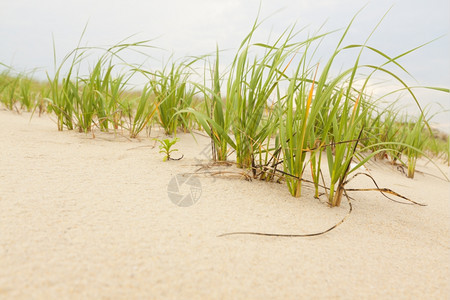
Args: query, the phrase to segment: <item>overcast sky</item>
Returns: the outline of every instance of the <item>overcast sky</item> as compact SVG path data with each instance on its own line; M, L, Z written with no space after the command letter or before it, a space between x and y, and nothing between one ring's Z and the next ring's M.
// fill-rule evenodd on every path
M173 52L177 57L206 54L214 51L217 43L221 49L232 49L223 53L223 64L229 64L232 56L242 39L249 31L255 18L260 4L260 0L166 0L162 1L144 0L117 1L113 0L39 0L0 0L0 62L12 66L19 71L41 68L37 76L43 78L44 70L53 71L53 57L52 34L56 44L57 56L59 60L76 46L84 26L89 23L83 43L91 46L112 45L133 34L137 34L132 40L154 39L151 43L166 50L156 54L156 61L168 58ZM357 11L366 5L351 30L346 44L363 43L374 27L388 10L392 8L368 44L394 56L440 36L444 37L402 59L401 63L414 77L420 85L450 87L450 40L448 35L450 27L450 6L448 0L378 0L369 2L357 0L277 0L262 0L261 18L269 17L257 31L256 41L264 42L270 34L275 36L296 22L299 29L306 26L305 34L314 32L326 21L323 32L345 27ZM450 109L450 96L439 93L422 91L418 93L425 104L430 102L439 103ZM334 45L335 41L330 37L324 45L325 49ZM450 114L439 117L441 123ZM338 39L340 34L335 34L333 38Z

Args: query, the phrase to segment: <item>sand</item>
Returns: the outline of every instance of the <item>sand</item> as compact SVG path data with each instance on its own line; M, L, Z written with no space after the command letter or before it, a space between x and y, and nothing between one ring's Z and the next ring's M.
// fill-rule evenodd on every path
M226 178L197 177L201 185L201 196L193 206L180 207L172 203L167 191L170 180L178 174L194 172L200 162L207 163L208 138L198 135L180 134L179 153L184 155L183 160L164 162L154 141L144 136L137 140L130 140L121 134L93 132L95 135L68 131L58 132L51 116L36 117L0 110L0 298L31 299L319 299L449 299L450 253L449 246L450 210L449 184L431 163L419 160L415 179L409 179L387 164L381 162L369 164L369 171L381 186L390 188L416 201L427 203L425 207L398 204L388 200L376 192L351 192L353 211L343 224L325 235L305 238L290 238L251 236L216 236L229 231L253 231L287 233L317 232L328 228L343 218L348 212L348 203L344 200L341 207L329 208L325 203L312 197L312 187L304 186L302 199L290 197L285 184L248 181L230 176ZM372 187L368 179L361 177L351 183L352 187ZM225 167L227 171L237 173L237 168ZM156 128L151 137L162 136ZM440 165L448 175L448 166Z

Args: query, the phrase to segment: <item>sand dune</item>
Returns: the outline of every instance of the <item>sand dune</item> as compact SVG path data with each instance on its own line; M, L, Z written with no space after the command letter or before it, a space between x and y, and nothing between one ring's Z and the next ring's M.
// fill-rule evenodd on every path
M173 204L167 191L169 182L178 174L194 172L200 163L207 163L208 138L181 133L177 147L184 156L183 160L163 162L153 139L130 140L119 134L94 132L95 136L66 131L58 132L56 126L48 116L30 118L29 114L20 115L0 110L0 298L36 299L85 298L98 299L335 299L449 299L450 253L449 247L450 209L449 184L432 164L420 160L416 179L408 179L395 169L383 163L373 163L367 168L381 186L390 188L416 201L426 203L425 207L398 204L388 200L376 192L351 192L353 211L343 224L325 235L305 238L290 238L247 236L216 237L229 231L253 231L287 233L304 233L321 231L335 224L347 214L348 203L333 209L312 197L312 189L306 185L301 199L291 198L284 184L248 181L230 176L223 178L197 176L201 191L195 204L188 207L180 207ZM361 177L350 183L354 187L372 187L368 179ZM237 175L239 170L231 165L222 169ZM448 167L440 166L448 175ZM160 133L155 128L152 137Z

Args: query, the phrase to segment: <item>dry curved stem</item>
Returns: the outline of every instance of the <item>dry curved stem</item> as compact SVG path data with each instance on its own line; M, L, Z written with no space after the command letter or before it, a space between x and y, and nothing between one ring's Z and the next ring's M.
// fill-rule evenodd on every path
M356 173L354 176L347 180L344 184L345 185L350 181L356 177L360 175L364 175L370 178L376 187L377 188L356 189L345 189L348 191L377 191L379 192L388 199L394 202L401 204L412 205L427 206L427 204L417 202L410 199L402 195L387 188L380 188L373 177L371 175L364 173ZM409 202L403 202L393 199L386 195L386 194L390 194L402 199L403 199Z
M370 138L358 138L360 139L356 139L345 141L335 142L329 143L327 144L323 143L315 147L310 148L306 149L303 149L302 152L310 152L326 148L327 147L343 144L351 143L356 142L368 140ZM278 157L278 156L282 149L280 145L275 151L271 158L265 165L257 165L257 167L268 166L274 157ZM278 160L272 164L272 167L277 166L283 163L285 161L283 160ZM286 142L287 142L291 139L287 139ZM296 131L293 135L293 137L296 133Z
M228 167L233 165L236 164L230 161L213 161L209 163L198 163L193 166L198 166L200 167L197 171L205 169L209 169L213 167L217 167L224 166Z
M352 191L377 191L390 200L397 203L413 205L426 206L425 204L414 201L402 195L387 188L380 188L373 177L371 175L364 173L356 173L355 175L343 182L342 186L344 186L356 177L360 175L364 175L370 178L373 182L376 188L360 189L343 189L343 193L348 201L349 207L349 211L338 223L323 231L314 233L298 234L267 233L261 232L245 231L224 233L217 236L217 237L221 237L235 235L251 235L277 237L310 237L322 235L331 231L343 223L351 213L353 209L350 199L354 199L348 195L347 192ZM279 173L283 176L290 176L298 179L304 182L310 183L314 183L314 182L298 177L283 171L267 165L252 165L253 172L254 170L259 168L263 172L271 170L275 173ZM235 173L237 172L223 171L207 171L200 174L208 174L212 176L228 174L238 175L242 178L243 177L247 180L251 181L251 176L243 172ZM198 174L200 170L208 169L213 166L222 165L231 166L232 162L225 162L221 163L215 162L212 164L200 165L201 167L194 174ZM385 194L390 194L407 201L408 203L395 200ZM329 188L324 185L319 184L320 187L324 189L326 193Z
M244 179L247 181L252 181L252 177L247 174L242 172L222 171L214 171L216 172L211 171L199 172L195 171L195 172L188 173L184 173L184 174L195 175L205 175L202 177L213 176L211 177L219 176L222 178L233 178Z
M180 158L173 158L169 156L168 156L167 160L179 161L180 160L185 157L184 156L183 153Z
M427 206L427 204L420 203L410 199L390 189L386 188L380 188L373 177L366 173L357 173L349 179L344 182L343 187L353 179L359 175L364 175L370 178L376 187L371 189L343 189L346 191L377 191L379 192L388 199L394 202L401 204L412 205ZM314 183L314 182L307 180L303 178L298 178L298 177L278 169L274 169L274 171L286 176L290 176L298 179L304 182L309 183ZM393 199L385 194L390 194L402 199L408 201L408 203L403 202ZM327 192L330 189L324 185L319 184L318 186L322 188ZM265 166L266 169L269 169L269 167ZM263 166L256 166L259 167L265 167Z
M244 172L240 172L224 171L218 171L214 172L210 172L208 173L212 176L225 175L227 174L233 176L238 176L239 178L243 178L248 181L252 181L252 177Z
M349 206L349 210L347 214L337 223L331 227L323 231L314 233L304 234L284 234L274 233L252 232L251 231L245 232L231 232L218 235L217 237L221 237L235 235L256 235L261 236L282 237L310 237L322 235L329 232L337 227L343 223L351 213L352 211L352 205L350 199L345 190L344 189L344 193L348 201Z
M214 176L227 177L229 178L236 177L240 179L244 179L248 181L252 181L252 177L247 173L244 171L233 171L215 170L211 168L215 167L219 167L223 166L228 167L234 164L234 163L226 161L218 161L208 164L197 164L195 165L200 167L192 173L188 173L186 174L206 175L214 177Z
M260 236L281 237L309 237L322 235L329 232L337 227L345 221L352 211L352 205L350 199L354 199L347 194L348 191L377 191L379 192L388 199L396 203L412 205L426 206L426 204L420 203L412 200L402 195L387 188L380 188L373 177L371 175L364 173L357 173L349 179L344 182L343 185L344 186L349 182L356 177L360 175L364 175L370 178L373 182L376 188L368 189L346 189L344 188L343 192L348 202L349 206L349 210L345 217L340 221L331 227L324 231L314 233L304 234L289 234L273 233L255 232L249 231L235 232L231 232L218 235L220 237L235 235L256 235ZM390 194L405 200L409 202L403 202L393 199L385 194ZM294 176L290 174L280 170L276 170L276 171L288 176ZM321 186L326 191L329 189L325 186ZM309 180L301 179L303 181L313 183Z

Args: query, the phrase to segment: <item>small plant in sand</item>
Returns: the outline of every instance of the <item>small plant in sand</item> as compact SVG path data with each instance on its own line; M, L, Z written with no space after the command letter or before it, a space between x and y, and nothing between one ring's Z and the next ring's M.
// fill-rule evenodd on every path
M171 160L172 158L172 160L174 159L170 156L172 152L178 151L178 149L172 149L172 146L176 144L177 143L179 139L177 138L175 138L171 140L167 138L167 139L162 140L158 139L155 139L160 143L159 148L160 149L159 153L161 153L165 154L163 161ZM180 159L175 159L178 160Z

